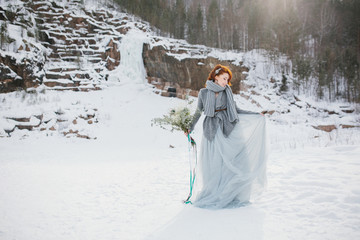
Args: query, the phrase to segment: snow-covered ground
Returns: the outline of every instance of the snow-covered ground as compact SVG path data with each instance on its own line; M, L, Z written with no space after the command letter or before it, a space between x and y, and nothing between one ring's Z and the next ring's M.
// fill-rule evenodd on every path
M167 112L169 108L183 104L183 100L161 97L153 93L152 88L144 83L114 83L104 90L85 93L67 92L47 92L42 107L60 105L70 113L80 105L98 109L98 123L91 125L82 124L97 140L90 140L73 137L67 138L55 131L52 136L46 136L47 132L20 130L11 138L0 138L0 239L6 239L197 239L358 239L360 235L360 189L358 184L360 180L360 143L345 145L332 143L327 147L313 147L305 139L302 145L285 148L289 139L293 139L290 126L267 120L272 149L268 164L268 188L262 197L249 206L237 209L210 211L182 204L188 193L188 173L187 142L183 134L178 132L173 133L151 126L151 119ZM21 94L18 101L14 92L12 109L26 111L27 101L21 102ZM201 125L197 125L194 136L197 141L201 142ZM273 137L276 132L281 132L282 139ZM325 136L320 136L323 140L315 139L324 142L331 141Z
M355 109L359 106L343 103L316 102L309 96L298 95L299 101L293 99L290 80L288 97L277 95L273 85L267 80L272 77L280 84L282 75L268 59L255 51L244 54L203 49L196 57L214 56L232 61L236 64L242 61L250 68L247 84L254 86L253 90L261 95L247 93L249 101L239 95L234 97L239 106L247 110L275 110L274 114L266 116L271 150L268 165L268 188L261 198L243 208L212 211L196 208L182 203L189 191L189 172L187 140L181 132L172 133L151 125L151 120L164 114L172 107L185 103L179 99L161 97L153 92L153 88L145 83L145 73L142 63L142 43L154 41L148 33L130 31L121 41L120 50L123 57L120 66L111 72L103 90L87 92L55 91L38 88L34 94L21 91L0 95L0 239L36 240L115 239L247 239L252 240L313 239L317 240L360 239L360 130L356 128L342 129L340 124L359 125L360 119L358 113L346 114L340 106L347 105L347 109ZM8 138L6 131L17 125L36 125L41 122L40 129L32 131L15 129ZM334 124L338 128L329 133L317 130L311 126ZM161 38L155 44L170 45L178 41L179 46L186 46L183 41ZM193 136L201 144L201 118ZM14 118L29 118L30 122L14 123ZM192 56L188 53L173 57L180 59ZM83 136L87 136L92 139L77 138L75 132ZM256 106L251 100L257 101L261 107Z

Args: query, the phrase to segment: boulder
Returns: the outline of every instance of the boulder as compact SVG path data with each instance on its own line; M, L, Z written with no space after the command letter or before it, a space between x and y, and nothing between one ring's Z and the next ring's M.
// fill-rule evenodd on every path
M360 125L354 125L342 124L340 125L341 127L346 129L347 128L359 128L360 126Z
M334 125L317 125L319 126L314 126L312 127L318 130L329 132L333 131L333 130L338 128Z

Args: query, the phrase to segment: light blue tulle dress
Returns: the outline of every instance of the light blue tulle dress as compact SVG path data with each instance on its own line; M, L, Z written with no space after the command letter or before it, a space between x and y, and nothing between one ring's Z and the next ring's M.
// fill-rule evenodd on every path
M240 207L249 204L250 201L261 193L266 183L267 140L266 131L266 122L265 117L259 114L238 114L239 120L230 134L226 137L220 127L217 130L214 139L210 140L203 136L200 148L200 153L198 170L198 174L195 182L193 199L193 206L212 209ZM215 117L223 118L227 117L225 110L215 115ZM217 109L225 107L223 106L217 106Z

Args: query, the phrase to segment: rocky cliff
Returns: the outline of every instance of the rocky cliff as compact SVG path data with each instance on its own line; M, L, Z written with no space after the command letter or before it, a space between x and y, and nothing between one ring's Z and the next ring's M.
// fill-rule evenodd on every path
M155 86L155 91L163 96L184 98L188 95L197 96L198 90L202 87L208 74L212 67L219 63L230 67L234 73L233 90L238 93L240 80L244 79L248 70L242 63L224 59L220 60L216 54L210 55L213 50L202 46L194 46L180 40L157 37L151 30L149 25L134 17L108 6L99 9L80 0L40 1L17 0L7 4L0 5L1 40L0 51L0 93L20 92L14 96L20 96L24 99L31 98L42 98L47 90L68 90L79 91L100 90L106 83L114 70L120 72L115 81L122 81L127 68L134 67L134 64L144 65L148 82ZM48 132L59 130L65 136L69 136L69 129L63 128L63 122L75 123L79 117L74 115L65 120L60 117L65 114L59 114L58 108L44 112L38 111L21 114L4 113L5 124L1 130L10 137L16 129L38 130ZM139 63L124 63L135 50L123 43L124 39L131 41L128 36L128 32L135 29L144 33L143 45ZM76 132L76 136L87 137L80 132ZM41 87L41 93L37 94L39 87ZM98 122L91 120L89 124ZM27 97L26 93L32 94ZM135 76L126 76L130 78Z
M199 89L203 88L208 75L214 66L218 64L229 66L233 73L232 90L236 93L238 93L240 89L240 81L245 79L249 70L247 67L243 66L242 61L235 65L233 60L220 60L213 56L208 56L210 50L203 47L192 46L184 42L179 41L175 42L169 45L159 45L153 46L150 44L144 44L143 51L143 59L145 67L147 71L147 77L148 81L162 91L162 96L176 96L180 98L184 98L188 94L196 96ZM154 38L153 41L160 41L160 39ZM182 54L186 58L179 58Z
M129 15L122 13L115 13L105 9L97 10L86 8L80 0L51 1L47 2L38 0L30 1L16 1L11 5L0 7L0 18L2 26L9 33L2 33L3 37L0 54L0 67L1 71L0 84L0 92L10 92L19 89L30 89L41 85L49 89L83 91L101 89L101 83L108 80L108 73L116 68L121 63L121 53L119 49L123 36L132 28L136 28L146 32L151 32L150 27L139 20L130 19ZM144 42L143 53L143 59L148 81L162 91L163 96L177 96L183 98L186 93L196 96L198 90L202 87L207 76L212 67L219 63L230 67L234 74L233 83L233 91L238 93L240 81L244 79L249 68L242 66L241 62L234 64L232 60L220 60L215 56L208 56L211 50L203 46L196 46L190 45L183 41L171 40L168 45L154 43L163 43L164 39L149 34L149 42ZM179 59L178 55L188 55L183 59Z
M87 9L80 0L58 1L27 1L15 1L6 6L0 6L1 40L0 63L1 74L0 81L0 92L10 92L18 88L25 89L42 85L48 89L84 91L99 89L102 82L107 80L108 72L116 68L120 63L120 56L119 45L121 41L121 36L126 33L128 29L133 27L128 25L128 15L119 13L115 17L111 11ZM145 25L138 21L135 26L143 30Z

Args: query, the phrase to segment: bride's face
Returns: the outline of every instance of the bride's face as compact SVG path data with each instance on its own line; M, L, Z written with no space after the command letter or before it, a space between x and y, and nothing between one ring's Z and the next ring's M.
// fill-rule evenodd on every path
M228 83L229 78L229 74L227 73L222 73L222 74L215 76L215 83L223 87L225 87Z

